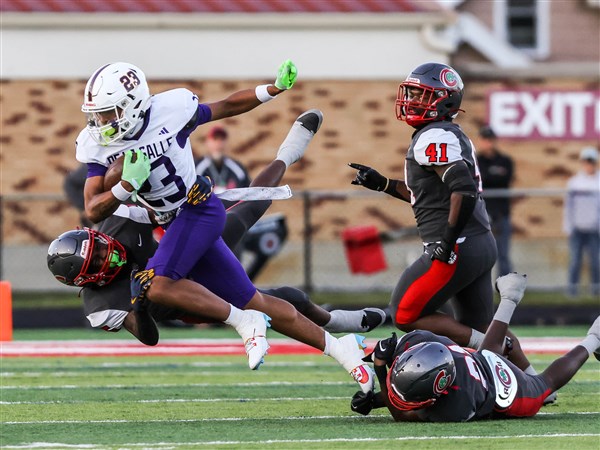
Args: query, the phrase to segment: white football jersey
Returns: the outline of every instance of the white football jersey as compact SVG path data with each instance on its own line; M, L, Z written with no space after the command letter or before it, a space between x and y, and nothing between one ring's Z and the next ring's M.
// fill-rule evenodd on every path
M198 104L198 97L187 89L181 88L167 91L153 96L142 127L135 135L142 135L137 139L124 139L108 146L103 146L95 142L85 129L79 134L76 144L76 159L83 163L107 167L126 151L141 149L148 157L151 163L151 172L147 181L138 192L138 199L157 212L165 212L175 209L185 202L187 193L196 180L196 174L189 136L195 127L183 130L198 110L200 116L196 126L206 122L211 118L209 107Z

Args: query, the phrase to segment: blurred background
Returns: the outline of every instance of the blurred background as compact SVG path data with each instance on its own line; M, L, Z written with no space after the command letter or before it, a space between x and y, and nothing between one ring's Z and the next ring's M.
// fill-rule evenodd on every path
M349 185L355 172L346 166L349 161L373 166L389 177L403 178L403 162L413 129L395 119L394 108L398 85L416 65L431 61L451 64L461 75L467 87L458 121L478 149L485 138L513 161L514 175L508 187L485 189L488 198L508 199L512 229L509 256L513 269L529 274L529 298L514 320L529 323L588 323L600 307L599 286L591 279L588 259L584 259L578 286L568 286L569 237L563 223L568 180L581 170L583 148L598 148L600 141L600 0L489 0L439 1L391 0L2 0L1 83L1 279L12 283L15 327L86 325L75 290L57 283L46 268L47 245L59 234L80 225L80 213L64 192L65 177L77 168L74 140L86 123L80 109L84 84L95 69L108 62L128 61L145 71L152 94L180 86L194 91L202 101L220 100L234 91L274 81L278 64L290 57L300 72L293 90L249 113L217 123L227 130L228 155L241 163L252 178L272 159L295 117L307 108L321 108L326 119L304 158L289 170L284 180L295 191L293 199L274 203L269 213L279 220L279 234L258 231L268 246L249 245L241 259L249 266L258 257L266 262L254 276L259 287L290 285L305 288L317 302L356 307L368 304L385 306L400 274L421 252L410 205ZM196 157L206 154L205 142L210 126L203 126L191 136ZM364 256L373 252L379 257L365 264Z

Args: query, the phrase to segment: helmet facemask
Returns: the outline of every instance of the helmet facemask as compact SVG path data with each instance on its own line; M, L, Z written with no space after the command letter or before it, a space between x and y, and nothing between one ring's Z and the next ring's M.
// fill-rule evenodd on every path
M396 116L398 120L406 121L408 125L415 126L420 126L430 122L442 120L448 117L453 118L459 110L458 106L455 111L449 111L445 106L446 101L450 98L451 93L447 89L430 87L415 82L405 81L399 86L396 104ZM415 95L415 91L419 91L420 95Z

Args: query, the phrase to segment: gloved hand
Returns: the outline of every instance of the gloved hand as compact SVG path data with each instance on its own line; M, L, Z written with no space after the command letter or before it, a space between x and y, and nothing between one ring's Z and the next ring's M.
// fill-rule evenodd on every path
M129 150L125 152L121 179L131 184L136 191L139 190L144 183L148 178L150 174L150 162L147 156L139 149L137 150Z
M147 306L148 301L145 297L147 291L152 284L152 280L155 276L154 269L144 270L140 271L136 269L132 271L130 287L131 293L131 303L134 311L143 311Z
M206 176L198 176L195 183L191 188L187 195L187 203L194 206L207 200L212 194L214 186L210 177Z
M363 358L363 361L368 362L373 362L373 358L376 358L385 361L389 367L393 362L393 357L397 344L398 340L397 336L395 332L393 332L391 337L381 340L377 343L372 353Z
M294 63L289 59L288 59L279 66L278 72L276 80L274 84L278 89L285 90L292 88L296 81L297 77L297 69Z
M374 392L372 391L365 393L358 391L353 395L351 402L351 407L352 411L359 413L366 416L370 413L374 406Z
M430 257L432 260L436 259L448 264L454 264L457 258L457 254L453 250L454 245L445 240L443 240L439 243L437 243L433 246Z
M389 180L374 169L368 166L356 163L350 163L347 165L357 170L356 178L350 183L354 185L360 185L372 190L379 191L385 190L388 185Z

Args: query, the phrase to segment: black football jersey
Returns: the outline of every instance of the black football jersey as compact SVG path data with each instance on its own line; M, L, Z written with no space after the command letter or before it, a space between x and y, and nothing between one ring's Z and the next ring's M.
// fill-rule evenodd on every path
M440 241L447 225L450 206L450 191L433 169L437 165L446 165L459 160L464 160L468 166L477 188L481 193L481 182L475 155L474 146L458 125L451 122L444 121L431 123L415 132L406 157L405 168L405 183L411 194L411 202L419 233L423 242L428 243ZM484 200L478 195L478 200L473 214L461 233L461 238L482 233L491 229L485 206Z
M144 208L121 205L113 215L102 221L99 227L100 231L118 240L125 248L127 255L127 263L112 282L101 287L93 286L85 286L82 291L84 312L93 327L100 327L110 331L116 331L120 329L127 314L131 310L130 275L134 265L144 269L149 257L155 253L157 245L153 238L153 227L148 217L148 212Z
M412 346L424 342L438 342L448 347L454 359L456 370L456 379L445 394L439 397L432 406L417 411L422 420L433 422L462 422L487 418L493 413L496 393L492 373L483 356L476 352L471 352L459 346L447 337L439 336L428 331L417 330L404 335L398 342L394 356L394 359Z

